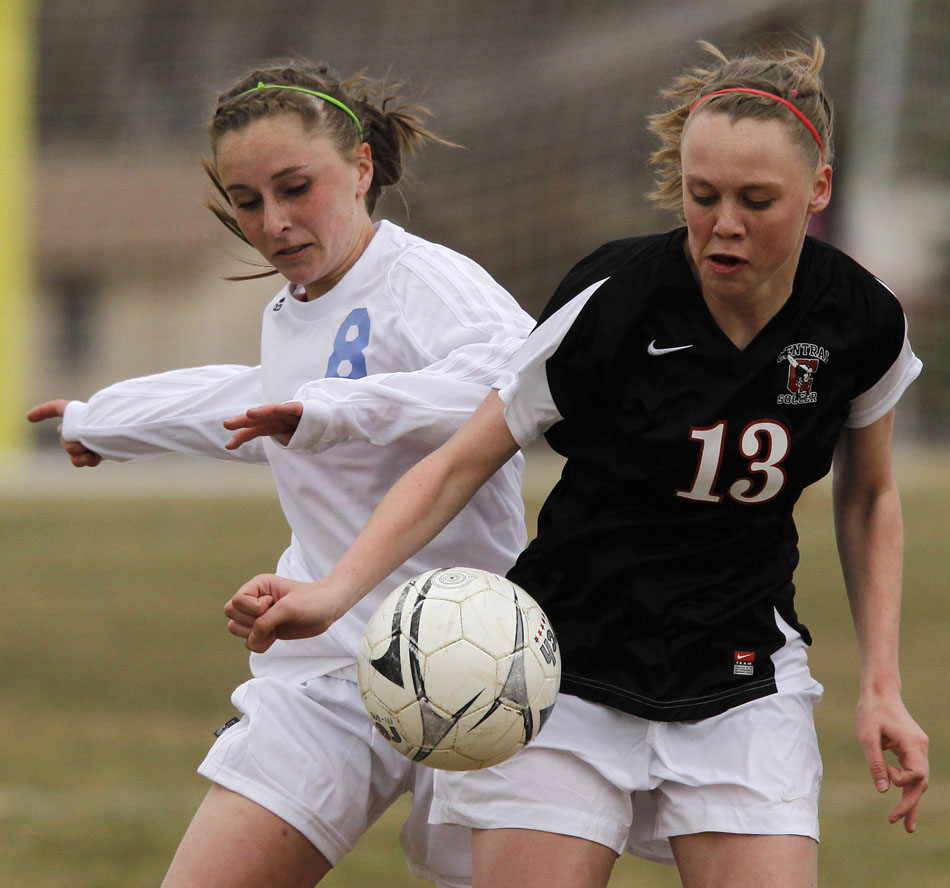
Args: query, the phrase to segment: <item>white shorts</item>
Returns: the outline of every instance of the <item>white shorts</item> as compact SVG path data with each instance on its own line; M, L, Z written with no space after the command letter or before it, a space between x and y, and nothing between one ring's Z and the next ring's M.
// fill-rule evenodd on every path
M236 689L231 700L245 716L222 732L198 770L204 777L265 807L302 833L335 866L376 819L404 792L413 792L413 808L401 830L400 839L411 873L445 888L467 888L471 883L470 831L465 828L427 823L432 797L432 769L416 765L397 752L378 734L364 710L355 682L326 675L298 685L273 677L252 679Z
M478 772L437 772L431 818L435 822L478 828L524 828L577 836L657 862L674 863L668 837L709 831L740 834L801 835L818 839L818 799L822 770L812 712L822 693L821 685L814 681L809 688L766 696L705 720L686 722L653 722L562 693L551 717L533 743L505 763Z

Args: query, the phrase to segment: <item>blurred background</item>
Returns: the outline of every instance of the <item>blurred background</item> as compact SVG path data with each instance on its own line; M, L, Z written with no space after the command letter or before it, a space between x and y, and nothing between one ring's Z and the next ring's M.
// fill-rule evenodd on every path
M345 75L363 70L433 111L433 128L463 148L428 147L412 161L400 189L384 198L376 213L477 259L535 315L571 264L606 240L673 227L677 221L650 208L646 115L662 108L658 93L683 66L701 62L700 38L732 54L754 44L824 39L825 79L836 110L835 196L814 232L855 256L898 294L910 319L912 341L926 368L898 408L899 476L904 494L908 547L903 646L907 700L934 740L935 781L912 839L885 823L892 798L878 799L870 788L851 725L858 662L835 555L826 484L806 495L796 516L802 533L801 612L816 636L812 663L827 692L818 716L824 754L822 883L867 888L908 882L924 888L950 885L950 721L942 679L950 667L946 527L950 482L943 444L950 421L950 257L950 2L939 0L356 0L1 0L0 21L0 564L5 636L0 661L0 883L40 888L156 885L205 787L194 771L218 726L232 714L226 697L247 672L245 652L225 634L220 606L240 581L274 565L288 535L265 470L168 461L76 472L59 451L54 422L32 428L22 418L30 405L54 397L83 398L111 381L174 367L213 363L257 364L261 311L280 281L226 282L223 276L245 272L248 253L202 206L210 191L199 162L207 153L206 124L218 93L259 61L296 54L327 61ZM412 886L396 847L397 810L326 884ZM675 873L624 861L611 885L674 886ZM540 453L529 455L528 518L551 480L551 464Z
M6 295L7 323L21 338L6 353L24 356L8 373L21 381L15 390L3 384L18 424L5 438L18 448L51 441L52 429L23 427L20 407L49 396L81 397L118 378L201 362L257 363L259 310L277 288L276 282L225 283L222 275L242 272L241 247L201 205L209 191L199 161L207 153L206 124L218 93L257 61L296 53L329 62L345 75L359 70L404 85L399 94L430 107L436 131L464 148L429 147L410 164L408 179L376 211L422 235L474 256L535 315L570 264L607 239L672 227L676 220L651 208L642 196L649 187L647 114L662 108L658 93L683 66L703 60L696 41L706 38L730 54L752 44L822 37L827 47L826 82L836 107L838 156L833 202L815 232L851 253L898 293L911 319L913 342L927 368L901 407L902 433L933 442L947 431L950 180L950 5L944 0L451 0L327 2L320 0L85 0L5 0L4 20L21 15L22 67L7 72L4 103L25 98L22 125L30 140L15 186L24 205L2 201L21 246L8 262L29 269L25 292Z

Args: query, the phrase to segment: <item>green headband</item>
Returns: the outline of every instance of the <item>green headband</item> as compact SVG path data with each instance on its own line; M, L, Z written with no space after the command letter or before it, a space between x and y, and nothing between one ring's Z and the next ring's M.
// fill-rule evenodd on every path
M256 86L237 95L235 98L258 90L267 89L287 89L302 92L319 98L336 106L346 113L354 122L362 139L363 135L363 128L358 117L349 107L339 100L331 96L324 93L297 86L280 84L270 84L259 82Z

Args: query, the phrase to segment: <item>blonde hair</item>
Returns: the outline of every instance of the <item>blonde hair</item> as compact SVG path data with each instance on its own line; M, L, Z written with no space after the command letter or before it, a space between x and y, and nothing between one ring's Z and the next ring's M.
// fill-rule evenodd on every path
M826 54L821 40L816 37L811 51L785 48L754 53L731 59L710 43L700 40L700 47L718 63L708 68L697 67L677 77L670 86L659 93L671 104L669 110L649 116L649 130L659 137L661 145L650 157L654 172L655 188L646 196L659 206L676 212L681 220L683 215L682 192L681 146L682 134L692 107L701 98L717 91L738 88L750 89L772 94L793 104L811 124L819 136L823 151L811 132L783 103L764 96L741 92L733 92L708 97L701 105L702 110L728 114L732 120L750 119L787 121L790 137L799 145L809 163L816 164L823 158L829 164L833 159L833 113L819 74Z
M367 210L371 215L383 188L397 183L403 176L405 158L428 141L455 147L423 126L422 119L429 112L422 106L413 104L390 107L391 103L400 101L382 82L359 73L345 80L326 64L294 60L275 63L250 71L220 95L209 126L212 152L224 133L242 129L253 121L276 115L290 113L298 115L308 129L326 134L334 143L342 156L348 156L362 141L370 145L373 165L373 179L365 199ZM230 232L248 243L230 209L230 201L222 186L213 160L204 160L203 165L221 199L208 201L206 205ZM232 280L244 280L276 274L268 264L265 272L228 278ZM324 93L340 105L314 98L307 91ZM274 86L284 85L298 89L254 89L261 83Z

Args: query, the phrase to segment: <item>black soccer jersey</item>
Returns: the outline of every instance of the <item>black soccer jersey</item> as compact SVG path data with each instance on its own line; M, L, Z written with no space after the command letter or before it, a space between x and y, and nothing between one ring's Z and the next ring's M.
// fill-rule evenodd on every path
M842 252L807 237L791 297L746 349L737 349L712 319L683 253L684 228L670 233L609 243L580 263L567 276L520 354L513 381L501 389L511 432L522 446L543 430L553 449L568 458L562 475L540 513L538 534L508 575L538 599L555 625L563 657L562 690L653 720L705 718L777 690L773 656L788 640L775 615L811 642L793 607L793 572L799 559L792 510L803 488L826 474L843 424L866 425L888 412L921 367L906 343L904 312L891 292Z

